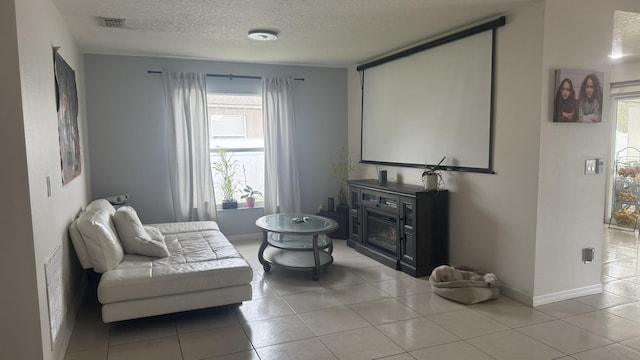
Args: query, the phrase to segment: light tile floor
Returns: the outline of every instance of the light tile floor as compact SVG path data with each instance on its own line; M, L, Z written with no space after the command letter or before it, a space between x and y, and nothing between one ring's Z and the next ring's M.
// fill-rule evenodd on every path
M319 281L312 281L308 272L296 272L275 268L266 275L257 260L258 241L235 244L254 268L253 299L242 304L108 324L101 323L94 285L90 283L67 350L66 360L97 360L144 359L163 360L222 359L228 360L271 359L379 359L396 360L429 359L447 360L460 359L619 359L640 359L640 270L638 233L604 227L603 236L603 293L532 308L503 296L497 300L468 306L449 301L432 294L427 277L416 279L381 265L347 247L345 240L335 240L334 263L322 273Z

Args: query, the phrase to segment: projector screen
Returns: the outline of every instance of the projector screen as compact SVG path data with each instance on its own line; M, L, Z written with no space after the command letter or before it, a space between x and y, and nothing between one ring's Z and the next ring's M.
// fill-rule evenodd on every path
M362 74L362 139L361 158L363 163L418 167L438 164L442 158L447 157L440 167L452 170L482 172L492 172L492 128L494 32L496 27L504 24L504 16L496 21L484 24L358 67Z

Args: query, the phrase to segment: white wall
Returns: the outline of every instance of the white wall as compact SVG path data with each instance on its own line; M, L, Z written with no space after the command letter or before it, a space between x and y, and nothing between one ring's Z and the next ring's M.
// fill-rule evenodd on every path
M548 100L543 102L541 128L540 183L538 217L538 237L536 247L536 269L534 303L543 303L601 291L602 223L606 195L610 188L605 173L597 175L584 175L584 160L594 158L604 159L606 168L613 166L609 160L613 146L614 120L608 91L612 66L608 57L611 50L611 45L614 10L640 12L640 3L632 0L619 0L603 2L590 2L586 8L583 1L548 0L546 4L545 19L545 41L543 73L551 74L557 68L587 69L605 72L603 120L598 124L554 124L548 120L554 95L552 77L547 75L541 98ZM592 264L582 264L580 252L583 247L595 247L596 259ZM638 79L638 73L627 72L617 75L619 82ZM577 7L581 7L580 17L573 16Z
M131 203L138 211L143 222L165 222L174 220L170 197L168 167L166 159L164 101L162 75L148 74L147 70L160 70L265 76L302 77L305 81L295 81L294 108L296 116L296 143L299 161L303 212L315 213L318 204L325 203L328 196L337 196L339 185L332 173L333 164L337 159L340 146L346 146L347 112L346 69L221 62L142 57L85 55L87 78L87 101L92 167L92 190L96 198L125 192L131 194ZM228 235L256 232L255 220L261 213L257 210L219 211L220 228ZM234 81L256 81L239 79ZM242 212L235 216L232 212Z
M624 63L616 64L611 66L611 83L626 81L640 80L640 62L635 62L631 63Z
M494 160L496 175L457 173L445 174L446 186L451 192L450 227L450 262L496 272L504 282L503 292L521 301L536 305L601 291L600 269L604 200L607 189L605 174L584 176L584 160L592 158L608 159L612 118L605 117L600 124L559 124L551 122L550 105L553 100L553 75L556 68L589 69L605 72L603 88L608 89L609 65L607 56L611 47L613 10L640 11L638 1L620 0L607 2L548 0L522 6L506 15L507 24L497 32L495 128ZM353 158L359 159L360 133L360 91L358 74L350 68L349 79L349 152ZM389 178L416 184L420 184L419 169L389 168ZM362 165L350 178L376 178L375 167ZM584 247L596 247L596 260L590 264L582 264L580 251ZM608 100L605 95L604 115L609 113Z
M2 306L4 328L10 329L10 335L2 338L3 355L13 358L46 359L57 358L68 342L78 304L83 275L69 241L67 233L68 225L88 199L88 168L85 125L83 60L59 13L50 0L15 0L15 22L13 31L3 32L9 46L17 40L17 51L8 50L7 62L3 61L3 69L20 75L19 83L9 81L10 96L17 97L14 104L21 104L20 113L13 111L9 128L12 140L2 141L3 153L13 157L4 168L5 173L14 175L3 191L5 198L14 199L2 211L18 214L20 218L8 217L13 221L5 227L17 231L8 241L15 241L15 246L5 246L3 265L11 264L11 268L3 269L1 277L13 285L3 288L3 293L12 295L2 297L10 303ZM79 126L83 147L83 174L62 187L55 98L52 46L61 46L60 52L75 71L79 100ZM52 349L49 332L49 319L44 264L53 251L61 246L64 254L62 267L64 284L53 284L62 287L67 308L63 310L60 334ZM12 4L3 3L3 23L13 20ZM51 197L47 197L46 176L51 178ZM14 293L11 288L24 287ZM12 105L2 108L12 110ZM34 329L34 316L37 325ZM24 294L26 288L30 294ZM19 65L14 63L19 58Z
M18 49L15 10L13 1L2 1L0 5L1 18L0 25L0 40L4 51L0 52L0 83L2 83L2 96L0 96L0 106L3 110L0 138L0 162L4 175L1 181L4 206L0 207L0 225L4 232L2 238L4 252L0 252L0 285L3 294L0 315L3 324L0 328L0 347L7 357L36 359L41 358L42 348L33 344L39 344L41 339L38 306L38 290L36 286L36 269L34 263L34 247L30 219L28 180L20 87ZM7 326L14 323L18 326Z
M587 8L580 0L564 1L546 1L545 18L545 37L544 58L542 71L544 82L541 95L543 100L541 112L541 136L538 221L538 233L536 247L536 268L534 302L543 303L573 295L581 295L601 291L600 276L601 272L602 218L606 187L606 174L584 175L584 160L596 158L607 159L612 120L608 115L608 101L604 101L602 122L595 124L555 123L550 121L554 93L553 70L560 68L593 70L605 72L603 90L608 89L610 64L607 56L611 49L613 18L613 7L611 2L591 2ZM581 249L585 247L595 247L597 260L590 264L582 264ZM581 8L580 16L572 16L577 8Z
M494 175L487 174L452 172L445 174L446 188L450 190L450 263L471 266L496 273L504 282L506 292L524 299L530 298L533 292L533 276L535 241L535 226L537 195L537 172L539 141L539 110L541 103L539 96L542 81L539 70L541 66L543 6L535 4L524 6L506 15L506 25L497 30L496 85L494 127L495 134L494 155ZM353 69L350 73L349 125L349 151L352 157L359 159L360 113L360 87L357 73ZM421 184L420 169L386 167L390 181L395 178L404 183ZM360 165L361 170L350 177L375 178L375 167Z

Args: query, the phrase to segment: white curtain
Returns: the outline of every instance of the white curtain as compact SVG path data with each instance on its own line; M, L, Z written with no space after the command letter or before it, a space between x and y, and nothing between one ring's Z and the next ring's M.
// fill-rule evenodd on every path
M295 123L293 105L293 79L287 78L263 78L263 117L265 133L265 214L284 213L300 213L300 193L298 169L294 139L295 129Z
M214 191L209 152L208 120L206 82L206 75L197 73L176 73L163 71L164 87L168 118L167 124L170 179L175 216L177 221L216 220L216 213Z

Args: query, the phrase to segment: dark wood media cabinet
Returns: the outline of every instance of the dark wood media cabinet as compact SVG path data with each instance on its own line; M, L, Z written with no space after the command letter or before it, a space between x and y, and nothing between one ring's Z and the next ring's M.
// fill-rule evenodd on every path
M428 276L436 266L448 263L448 228L449 206L447 190L427 191L421 186L389 182L382 186L377 180L349 180L350 224L348 246L388 266L416 277Z

